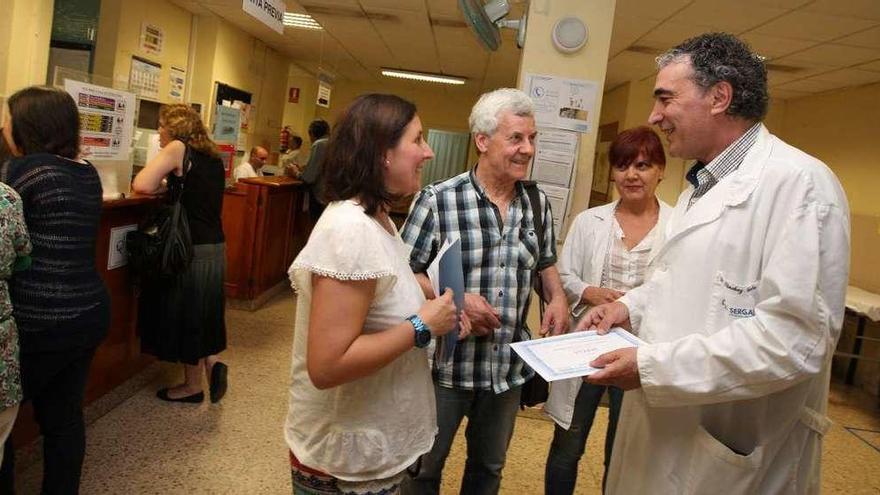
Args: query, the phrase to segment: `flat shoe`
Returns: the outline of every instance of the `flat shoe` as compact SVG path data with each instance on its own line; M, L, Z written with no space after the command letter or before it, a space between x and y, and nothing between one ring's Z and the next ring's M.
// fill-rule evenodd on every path
M218 362L211 367L210 388L210 399L212 403L216 403L220 401L226 393L228 385L227 380L228 368L224 363Z
M168 395L169 388L164 388L157 391L156 396L160 399L164 401L172 402L189 403L199 403L203 402L204 398L204 393L200 392L187 396L177 398L173 398Z

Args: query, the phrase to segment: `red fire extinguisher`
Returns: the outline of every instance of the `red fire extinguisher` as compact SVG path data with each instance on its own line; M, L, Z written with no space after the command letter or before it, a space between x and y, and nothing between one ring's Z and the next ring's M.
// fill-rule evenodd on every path
M289 126L285 126L281 129L279 138L280 144L280 150L282 153L287 151L290 143L291 135L292 135Z

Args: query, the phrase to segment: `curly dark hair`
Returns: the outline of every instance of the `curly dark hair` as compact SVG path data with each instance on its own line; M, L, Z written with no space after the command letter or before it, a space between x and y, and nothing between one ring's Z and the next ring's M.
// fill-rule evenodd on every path
M383 165L387 151L397 146L407 126L416 116L415 104L394 95L384 94L368 94L359 97L346 109L338 120L328 143L327 153L324 159L323 188L323 199L328 202L358 197L367 215L373 215L382 207L390 204L396 198L386 189Z
M767 73L762 57L752 52L748 44L728 33L707 33L689 39L656 58L659 68L686 60L690 61L694 73L692 80L705 91L721 81L729 82L733 89L732 101L726 112L729 115L757 121L761 120L766 114L768 106Z

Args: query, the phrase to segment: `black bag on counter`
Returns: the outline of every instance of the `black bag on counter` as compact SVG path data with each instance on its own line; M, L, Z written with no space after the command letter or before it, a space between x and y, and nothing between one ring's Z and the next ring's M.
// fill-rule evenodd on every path
M132 271L142 279L152 280L173 278L181 274L189 267L193 257L192 241L186 211L180 203L187 173L192 166L189 147L187 145L183 161L183 174L180 178L169 174L168 181L167 201L142 223L136 231L127 232L126 243L128 253L128 261Z

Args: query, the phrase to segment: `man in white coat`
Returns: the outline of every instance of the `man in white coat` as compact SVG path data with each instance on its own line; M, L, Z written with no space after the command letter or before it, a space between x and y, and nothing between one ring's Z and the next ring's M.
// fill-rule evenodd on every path
M831 359L843 320L849 253L849 216L846 198L838 180L822 162L777 139L761 123L767 108L766 70L760 57L732 35L714 33L692 38L658 58L659 69L654 90L655 104L649 120L667 135L670 155L698 160L686 175L691 185L682 193L667 226L665 244L653 257L645 284L612 303L594 307L581 322L580 328L630 325L648 345L604 354L592 365L605 368L586 380L593 384L614 385L626 390L607 486L608 493L630 494L651 493L818 493L821 440L830 423L825 415Z

